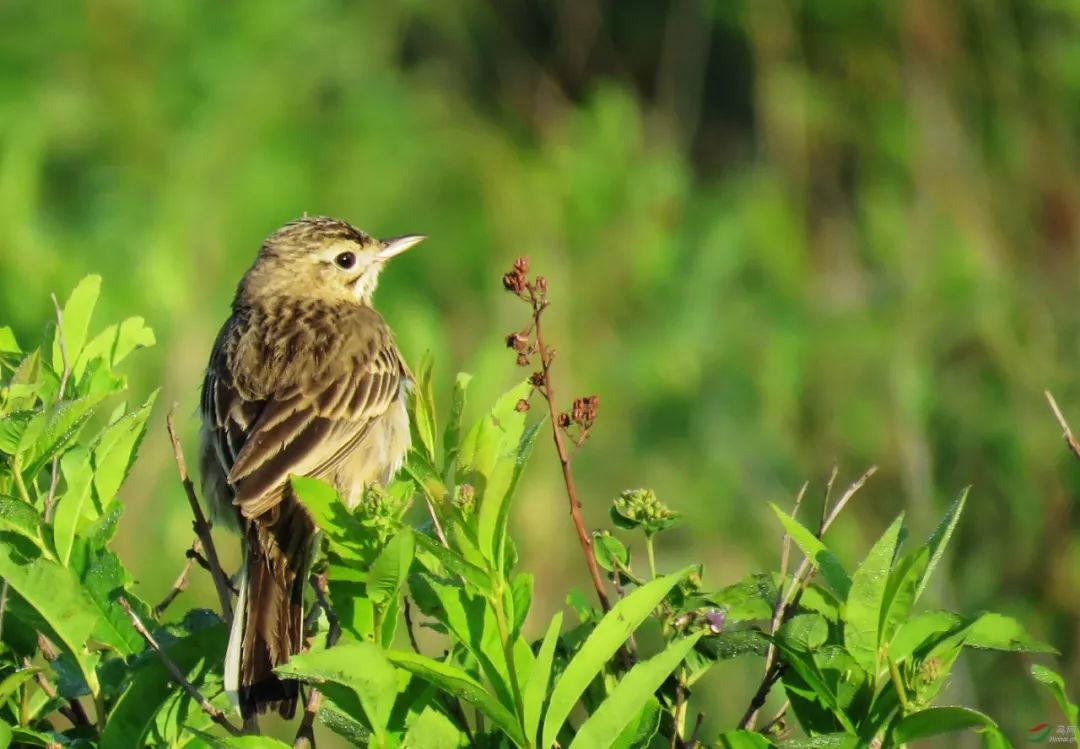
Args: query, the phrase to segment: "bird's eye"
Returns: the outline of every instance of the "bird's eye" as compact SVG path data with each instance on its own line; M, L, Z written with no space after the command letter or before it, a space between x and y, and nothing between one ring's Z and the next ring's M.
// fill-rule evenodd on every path
M343 252L337 255L334 262L339 267L346 270L351 268L355 265L356 257L353 252Z

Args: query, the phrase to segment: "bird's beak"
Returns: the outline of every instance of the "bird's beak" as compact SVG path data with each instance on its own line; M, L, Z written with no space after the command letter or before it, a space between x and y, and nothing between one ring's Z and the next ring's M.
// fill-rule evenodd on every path
M381 241L381 247L376 256L380 260L384 261L397 255L409 249L425 239L426 235L406 235Z

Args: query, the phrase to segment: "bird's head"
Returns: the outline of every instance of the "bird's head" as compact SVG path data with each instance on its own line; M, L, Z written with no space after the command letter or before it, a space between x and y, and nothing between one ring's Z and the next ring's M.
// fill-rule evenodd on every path
M424 235L407 235L385 240L375 239L346 222L334 219L305 217L288 223L273 233L264 241L254 264L241 283L241 295L250 301L275 296L309 297L332 302L369 304L377 285L379 275L386 262L424 239Z

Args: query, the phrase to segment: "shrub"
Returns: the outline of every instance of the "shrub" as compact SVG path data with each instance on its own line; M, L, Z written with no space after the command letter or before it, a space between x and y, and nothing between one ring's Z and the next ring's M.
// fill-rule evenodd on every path
M790 513L772 506L784 534L780 568L714 589L700 564L669 571L653 552L653 539L679 522L679 514L646 488L622 492L611 503L612 529L585 531L571 465L600 415L597 396L579 397L561 412L554 388L554 350L542 335L548 285L520 260L502 282L530 307L527 326L506 338L520 365L532 372L469 427L462 424L470 376L458 374L446 414L434 404L432 361L419 365L410 406L414 445L402 474L387 487L373 487L351 512L326 484L296 476L292 486L323 532L323 551L314 565L308 649L278 670L310 685L296 744L310 743L316 718L354 744L382 747L650 747L889 746L962 729L978 730L989 747L1009 744L993 719L972 708L934 704L964 648L1051 653L1015 620L993 613L969 615L915 608L962 514L968 492L962 491L925 544L907 545L903 517L897 518L851 572L827 546L826 531L873 471L833 499L834 470L817 522L805 522L805 486ZM225 605L231 593L196 504L196 539L178 584L153 608L130 592L131 577L109 546L123 510L116 497L137 453L155 398L133 408L122 401L126 383L118 368L139 347L154 344L153 334L138 317L88 335L100 280L92 276L77 286L38 349L23 352L9 329L0 328L0 578L0 746L285 746L271 738L240 735L221 685L228 610L175 612L174 602L194 560L213 571ZM522 630L533 604L534 574L520 568L508 521L533 445L545 433L554 440L581 551L595 591L567 591L568 612L553 611L538 642ZM731 697L750 700L741 724L716 736L703 736L701 715L710 709L693 695L696 682L720 662L744 656L764 659L760 685L731 685ZM1056 673L1037 665L1034 676L1051 688L1073 726L1078 715ZM782 710L766 722L757 717L773 687L787 698ZM623 539L637 533L645 541L647 563L635 564ZM421 625L437 633L439 646L422 653L415 634ZM427 510L426 521L409 523L406 514L414 503ZM656 637L638 640L634 635L647 621ZM804 558L791 566L793 546Z

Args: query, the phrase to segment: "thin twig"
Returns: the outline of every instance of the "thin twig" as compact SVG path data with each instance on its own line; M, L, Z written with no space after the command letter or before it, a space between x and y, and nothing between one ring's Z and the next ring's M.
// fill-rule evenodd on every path
M822 524L818 535L819 539L825 533L851 499L877 471L878 467L875 465L869 468L861 477L851 484L838 501L825 520Z
M406 595L404 598L404 618L409 641L412 648L417 654L422 654L419 647L417 639L415 634L410 601Z
M785 532L783 536L780 572L780 585L774 605L769 629L770 639L774 636L779 628L784 616L790 591L794 589L798 583L798 579L793 577L790 587L787 583L786 578L790 555L791 541L790 534ZM777 650L774 642L770 640L766 653L763 684L767 679L775 664ZM792 519L796 518L809 486L809 482L804 482L796 497L791 515ZM743 721L740 725L751 730L756 721L760 706L744 715Z
M71 374L71 368L65 339L63 331L63 314L55 294L50 294L54 306L57 322L57 338L63 365L63 370L59 385L58 396L58 401L63 401L67 384ZM52 458L50 485L44 507L44 518L47 523L51 521L55 507L55 497L59 481L59 453Z
M57 710L75 726L82 726L91 725L88 716L80 703L73 699L70 703L59 706ZM38 686L48 698L53 699L58 698L58 693L54 685L40 671L34 674L34 678ZM29 657L23 657L23 668L32 668L32 663Z
M193 527L204 549L218 596L223 618L227 624L231 625L232 613L230 590L227 578L222 569L211 535L211 525L203 512L196 495L193 483L189 477L180 441L175 428L174 415L177 406L175 403L167 416L167 428L173 447L175 462L194 518Z
M781 723L785 719L787 712L790 707L790 700L786 700L782 706L772 718L758 731L763 734L771 732L774 727Z
M753 724L772 687L780 679L785 665L775 657L751 700L747 709L739 723L739 728L753 731ZM796 608L801 596L812 579L815 570L811 559L804 557L792 580L782 600L779 623L785 621ZM821 538L853 497L877 471L877 466L871 466L866 472L850 485L821 523L817 537Z
M43 658L50 664L57 660L60 654L54 643L46 636L39 632L37 635L37 644ZM81 703L78 698L72 698L68 700L73 718L73 724L78 725L90 725L90 721L84 707Z
M704 713L699 712L696 718L693 731L686 744L691 749L697 745L698 741L698 737L705 718Z
M201 543L200 539L195 539L185 557L185 564L170 590L162 600L153 608L154 618L159 618L173 601L188 587L189 577L193 564L201 549Z
M127 613L134 627L150 648L155 651L175 682L185 690L211 719L231 734L238 737L243 732L228 720L222 711L210 703L184 675L177 666L162 649L125 598L121 595L117 600Z
M1066 444L1077 458L1080 458L1080 444L1074 436L1066 421L1064 416L1051 392L1047 389L1044 393L1057 421L1063 432L1063 438Z
M303 717L293 742L293 749L314 749L315 745L314 734L314 722L321 706L322 694L318 689L312 688L309 693Z
M834 462L830 475L827 481L822 506L818 530L819 536L823 532L822 528L828 515L830 501L832 492L838 473L838 464Z
M314 749L314 722L321 706L322 694L317 688L312 687L307 699L304 713L293 742L293 749ZM331 649L341 635L340 623L330 604L327 596L328 580L325 572L317 575L311 575L310 581L315 593L317 606L321 606L326 613L329 624L326 641L326 647Z
M673 714L673 729L669 745L670 749L676 749L680 746L685 710L685 690L681 676L678 680L676 690L676 702Z

